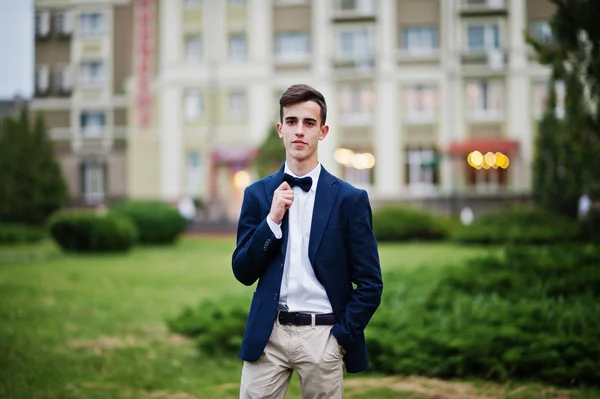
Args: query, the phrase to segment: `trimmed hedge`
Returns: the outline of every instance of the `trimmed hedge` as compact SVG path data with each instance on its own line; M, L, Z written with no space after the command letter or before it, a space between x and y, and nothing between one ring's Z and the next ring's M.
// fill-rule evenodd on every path
M14 224L0 224L0 245L5 244L34 243L39 242L48 237L48 232L43 228Z
M484 257L472 260L462 267L448 267L436 280L433 271L408 271L387 276L384 298L367 331L368 344L373 368L380 372L424 375L434 377L476 377L499 380L515 379L536 380L558 385L583 385L600 386L600 317L600 249L576 247L509 248L503 257Z
M123 214L130 218L136 226L139 234L138 239L140 244L173 244L181 233L182 234L186 228L186 221L179 212L168 204L163 202L151 200L137 200L133 201L127 201L116 204L112 207L113 211Z
M464 265L441 268L398 269L384 277L386 287L381 305L366 330L367 343L372 371L387 374L421 375L439 378L482 378L504 381L510 379L536 380L558 385L577 385L600 386L600 262L600 248L576 246L563 247L509 247L502 256L486 256L473 259ZM250 303L246 295L223 300L203 301L195 308L186 308L176 317L167 321L170 330L196 339L198 350L204 354L235 356L239 350Z
M378 241L396 241L419 240L442 240L449 236L453 224L451 220L443 216L434 213L411 207L393 206L388 206L377 209L373 212L373 225L374 233Z
M60 211L51 216L49 222L51 235L63 251L70 252L95 253L100 252L125 252L131 249L136 242L137 236L137 230L134 224L125 216L113 213L100 214L92 211L74 210Z
M537 209L526 209L514 207L501 212L488 213L475 220L471 225L457 227L452 234L452 239L459 242L473 244L497 244L510 243L533 244L548 244L572 242L578 239L580 234L580 229L577 222L568 218Z
M215 355L228 355L235 356L240 349L251 300L245 296L225 297L218 300L203 300L196 308L186 307L176 316L167 320L167 326L171 332L194 338L198 349L204 354Z

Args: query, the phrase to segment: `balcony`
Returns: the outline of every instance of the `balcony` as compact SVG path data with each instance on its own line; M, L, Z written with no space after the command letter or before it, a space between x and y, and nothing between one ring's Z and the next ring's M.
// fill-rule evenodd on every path
M503 49L466 49L461 54L461 60L464 71L468 74L480 72L484 74L500 74L506 71L508 63L508 52Z
M365 21L371 21L375 20L375 9L373 0L334 0L334 8L332 12L332 18L334 22L348 22L352 21L356 22Z
M508 11L506 0L461 0L459 4L459 10L460 14L464 16L473 15L489 15L506 14Z
M397 62L400 64L417 64L426 63L424 64L439 63L440 61L440 49L425 49L421 50L409 49L400 49L397 53Z
M338 70L354 72L361 74L372 74L374 70L375 66L375 58L371 55L367 55L359 57L351 55L339 55L334 58L333 63L334 68Z

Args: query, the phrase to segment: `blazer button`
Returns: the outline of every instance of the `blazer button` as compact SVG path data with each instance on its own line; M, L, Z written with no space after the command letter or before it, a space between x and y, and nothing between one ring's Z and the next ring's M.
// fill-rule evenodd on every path
M276 293L275 292L274 299L277 300L278 300L278 296L280 296Z

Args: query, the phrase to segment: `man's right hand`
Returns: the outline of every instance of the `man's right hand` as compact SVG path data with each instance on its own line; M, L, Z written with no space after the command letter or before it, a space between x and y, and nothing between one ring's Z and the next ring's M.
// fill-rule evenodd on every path
M291 187L287 182L283 182L274 192L274 194L270 212L268 216L272 221L278 224L280 223L284 216L286 211L291 207L293 201L294 195L293 189Z

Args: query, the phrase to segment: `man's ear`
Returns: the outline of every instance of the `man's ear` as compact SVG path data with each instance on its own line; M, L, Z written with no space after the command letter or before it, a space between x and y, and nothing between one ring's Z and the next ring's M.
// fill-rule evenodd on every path
M281 138L283 138L283 135L281 131L282 125L281 123L277 123L276 125L276 129L278 133L278 136Z
M329 131L329 126L327 125L325 125L320 128L319 140L323 140L327 135Z

